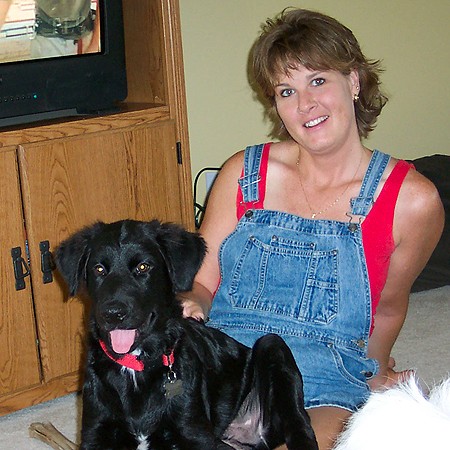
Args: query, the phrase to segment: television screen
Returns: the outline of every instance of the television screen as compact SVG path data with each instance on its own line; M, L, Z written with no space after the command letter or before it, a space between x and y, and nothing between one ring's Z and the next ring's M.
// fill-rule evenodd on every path
M101 52L101 24L99 12L99 3L95 0L0 0L0 63L30 60Z
M106 114L115 110L117 103L126 99L127 91L123 21L121 0L0 0L0 128L23 123L77 115Z

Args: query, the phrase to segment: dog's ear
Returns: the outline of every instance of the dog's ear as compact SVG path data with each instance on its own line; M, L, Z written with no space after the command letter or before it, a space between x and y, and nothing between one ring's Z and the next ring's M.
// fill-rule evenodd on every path
M157 233L157 241L160 246L163 256L167 264L175 292L188 291L192 289L194 278L201 265L206 252L206 245L202 237L197 233L192 233L177 225L170 223L160 223Z
M89 244L92 239L103 227L105 223L99 222L77 232L61 243L56 250L55 255L55 261L58 270L68 285L70 295L73 296L77 293L86 279L86 266L89 256Z

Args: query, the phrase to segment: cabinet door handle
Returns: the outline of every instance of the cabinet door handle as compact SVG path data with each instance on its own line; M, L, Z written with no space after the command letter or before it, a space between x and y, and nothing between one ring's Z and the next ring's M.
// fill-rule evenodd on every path
M15 277L15 290L22 290L26 288L25 282L25 278L30 275L29 267L27 263L21 255L21 247L16 247L11 249L11 254L13 262L14 273Z
M40 250L41 254L41 270L43 274L43 284L50 283L53 281L53 277L52 272L54 270L55 266L52 255L49 249L50 248L49 241L42 241L39 245Z

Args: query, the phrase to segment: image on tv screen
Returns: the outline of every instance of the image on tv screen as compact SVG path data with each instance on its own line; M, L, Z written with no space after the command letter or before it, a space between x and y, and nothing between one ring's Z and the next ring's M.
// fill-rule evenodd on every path
M0 63L14 62L101 52L101 29L99 9L99 0L0 0Z

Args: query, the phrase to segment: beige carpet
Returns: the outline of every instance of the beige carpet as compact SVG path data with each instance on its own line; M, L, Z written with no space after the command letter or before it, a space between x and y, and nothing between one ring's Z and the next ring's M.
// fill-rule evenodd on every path
M44 422L49 421L61 432L68 438L74 442L79 441L79 429L81 406L81 397L75 394L71 394L39 405L16 412L0 418L0 450L50 450L50 447L44 443L28 436L28 426L34 422Z
M450 371L450 359L449 355L450 347L450 286L443 288L412 295L406 322L393 351L399 369L415 368L419 377L429 386L440 381L447 376ZM80 399L75 395L69 395L62 398L14 413L4 417L0 418L0 450L49 450L48 446L37 440L28 437L28 427L31 422L51 421L60 431L73 441L78 440L79 430L79 414L81 407Z
M396 360L398 369L414 368L419 377L429 386L435 384L450 375L450 286L437 289L411 294L408 315L399 337L394 347L392 354Z

